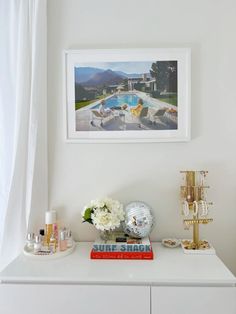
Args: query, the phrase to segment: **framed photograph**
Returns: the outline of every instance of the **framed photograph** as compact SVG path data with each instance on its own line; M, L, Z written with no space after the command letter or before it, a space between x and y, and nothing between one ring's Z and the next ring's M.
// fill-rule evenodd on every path
M125 49L115 50L111 49L79 50L65 51L64 57L65 67L65 96L66 100L65 109L65 128L66 142L82 142L86 143L93 142L99 143L110 142L157 142L188 141L190 137L190 49L186 48L182 49Z

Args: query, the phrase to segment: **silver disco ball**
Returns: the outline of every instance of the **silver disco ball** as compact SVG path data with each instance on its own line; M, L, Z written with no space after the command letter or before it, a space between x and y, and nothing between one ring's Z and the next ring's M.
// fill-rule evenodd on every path
M123 225L124 232L128 234L130 236L136 238L142 238L147 237L150 233L154 224L154 218L150 206L143 202L139 201L133 201L135 202L130 202L125 208L125 219Z

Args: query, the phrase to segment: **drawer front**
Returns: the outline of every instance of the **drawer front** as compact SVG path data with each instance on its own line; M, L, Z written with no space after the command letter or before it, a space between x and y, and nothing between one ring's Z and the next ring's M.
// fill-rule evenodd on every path
M150 314L150 287L138 286L117 286L83 285L56 285L6 284L0 284L0 313L3 314L53 314L93 314L97 313L108 314L128 314L132 313L139 314Z
M152 310L151 314L220 314L236 314L236 287L152 287L151 290Z

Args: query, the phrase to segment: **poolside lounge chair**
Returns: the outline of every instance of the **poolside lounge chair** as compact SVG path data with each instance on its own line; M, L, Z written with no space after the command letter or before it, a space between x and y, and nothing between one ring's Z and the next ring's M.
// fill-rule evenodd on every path
M173 109L168 109L165 114L165 118L169 120L170 122L178 124L177 123L177 117L178 119L177 115L178 117L177 112L177 110Z
M155 117L162 116L164 115L168 108L160 108L162 109L158 109L154 115Z
M168 108L165 107L163 108L158 109L155 113L152 109L152 112L149 113L149 119L151 123L155 123L159 118L164 116Z
M177 111L174 109L170 108L163 107L165 108L158 109L155 113L149 114L149 120L154 124L161 122L172 128L175 128L177 125Z
M139 115L138 116L134 115L132 115L133 121L137 123L138 123L139 128L143 127L142 126L142 120L146 118L148 115L148 107L143 107L141 110Z
M139 118L140 119L141 119L147 116L148 114L148 107L144 107L144 109L143 107L140 113Z
M92 114L92 118L91 123L93 126L96 126L94 122L95 119L100 120L100 125L103 126L104 121L107 120L111 120L109 119L113 118L113 114L111 113L105 116L100 113L99 111L95 110L91 110Z

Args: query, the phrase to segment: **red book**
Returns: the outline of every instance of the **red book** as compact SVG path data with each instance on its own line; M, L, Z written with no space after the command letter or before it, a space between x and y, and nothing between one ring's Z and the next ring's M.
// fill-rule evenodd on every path
M90 257L92 259L124 259L149 260L153 260L153 251L145 252L104 252L91 250Z

